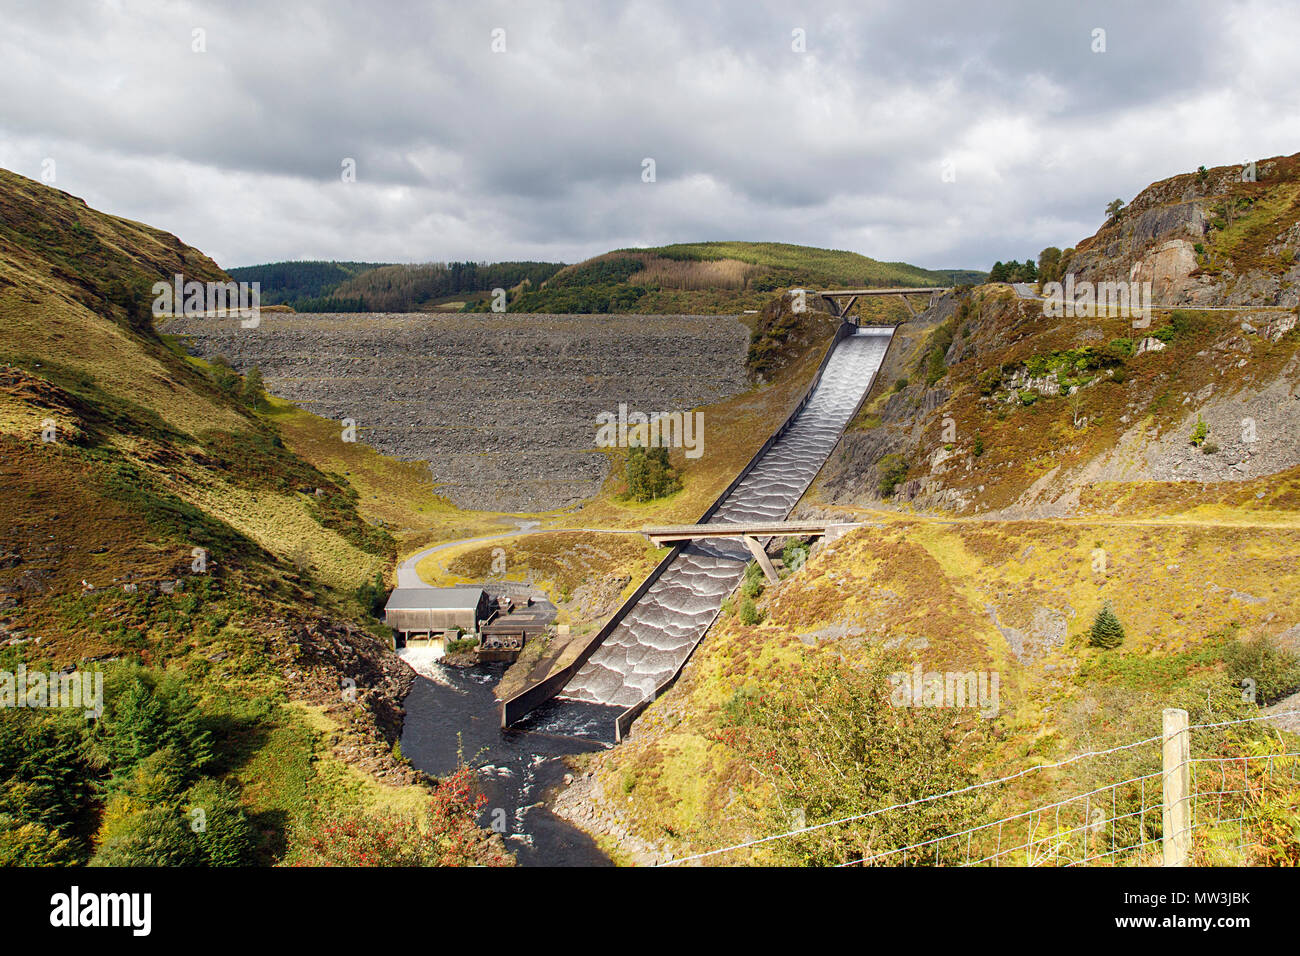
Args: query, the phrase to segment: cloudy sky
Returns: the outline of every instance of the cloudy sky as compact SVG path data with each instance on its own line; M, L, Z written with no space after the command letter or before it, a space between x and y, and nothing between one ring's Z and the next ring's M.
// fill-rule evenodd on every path
M168 229L228 267L297 257L393 261L536 259L574 261L617 247L710 239L787 240L935 267L975 267L1074 243L1100 226L1104 204L1177 172L1300 151L1300 83L1295 66L1300 7L1292 0L1269 2L899 2L779 3L688 0L649 3L451 2L81 2L0 0L0 166L47 181L103 210ZM642 181L646 158L654 161L654 182ZM355 161L355 182L345 182L345 161Z

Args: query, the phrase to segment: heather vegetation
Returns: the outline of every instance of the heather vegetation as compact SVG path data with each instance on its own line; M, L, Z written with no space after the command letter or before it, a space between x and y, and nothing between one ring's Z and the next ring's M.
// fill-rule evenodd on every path
M70 196L0 171L0 544L0 670L101 672L104 679L103 715L89 720L78 710L4 708L0 716L0 858L9 863L181 864L222 865L281 862L309 840L323 806L360 817L426 804L431 792L391 751L400 727L401 672L393 668L373 615L375 574L391 565L395 542L383 526L362 516L360 495L343 473L326 473L288 448L258 374L196 361L155 333L149 320L149 282L179 272L203 282L227 279L214 263L165 233L94 212ZM498 853L479 842L472 851L483 861ZM371 582L366 607L356 601L360 583Z
M906 661L898 655L879 653L853 666L836 665L799 669L759 690L741 689L726 704L717 737L745 759L772 793L763 830L777 833L864 814L976 782L968 767L979 760L985 737L978 718L941 709L923 710L900 708L891 704L890 674L905 669ZM885 814L780 841L773 850L777 862L796 865L837 865L958 830L978 820L983 800L975 795L937 804L922 804L906 812ZM923 849L910 862L934 862L933 854Z

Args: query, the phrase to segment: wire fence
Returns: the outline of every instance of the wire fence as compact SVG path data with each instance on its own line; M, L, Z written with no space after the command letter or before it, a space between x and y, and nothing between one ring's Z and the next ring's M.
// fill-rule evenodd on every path
M831 865L1029 866L1218 865L1300 862L1300 752L1276 732L1250 741L1228 740L1227 729L1300 715L1300 711L1189 726L1186 710L1166 710L1161 735L1032 767L999 779L782 832L670 861L669 866L696 863L731 864L754 861L758 852L792 842L811 851L800 856L816 860L838 853ZM1055 772L1095 762L1102 764L1098 775L1123 769L1118 778L1058 800L1007 813L1019 799L1015 784L1051 785ZM950 818L969 820L987 819L950 829L943 824ZM899 840L898 834L913 834L916 838Z

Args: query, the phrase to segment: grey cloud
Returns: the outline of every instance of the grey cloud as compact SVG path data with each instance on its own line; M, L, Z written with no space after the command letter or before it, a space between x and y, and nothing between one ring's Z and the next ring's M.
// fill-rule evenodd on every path
M59 157L60 186L105 209L169 229L230 265L301 256L392 260L541 258L575 260L619 245L726 238L803 242L931 266L977 266L1074 242L1096 229L1104 202L1184 169L1294 150L1300 107L1286 71L1257 50L1256 37L1294 35L1300 16L1285 0L1252 4L986 4L705 3L680 0L664 4L440 3L8 4L0 47L0 163L35 177L45 156ZM358 183L340 183L342 158L358 161ZM658 183L641 183L641 159L657 161ZM206 29L207 53L191 53L191 30ZM1090 52L1094 27L1106 29L1107 53ZM790 51L794 28L807 30L807 54ZM507 53L490 51L491 30L506 30ZM938 165L954 160L958 182L942 183Z

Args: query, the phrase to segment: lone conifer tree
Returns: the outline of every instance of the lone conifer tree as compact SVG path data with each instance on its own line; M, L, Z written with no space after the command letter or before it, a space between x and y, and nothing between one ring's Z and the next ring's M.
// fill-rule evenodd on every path
M1125 640L1125 633L1123 628L1110 606L1106 603L1098 613L1091 628L1090 637L1090 643L1094 646L1107 649L1118 647Z

